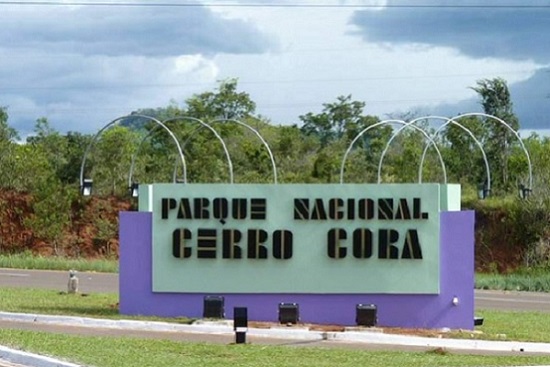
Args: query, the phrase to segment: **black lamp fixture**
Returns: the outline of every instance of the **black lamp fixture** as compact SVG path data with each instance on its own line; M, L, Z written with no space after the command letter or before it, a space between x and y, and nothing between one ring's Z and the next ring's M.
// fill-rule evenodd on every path
M474 326L482 326L484 321L484 318L482 317L474 317Z
M234 320L235 342L237 344L242 344L246 343L246 334L248 330L248 313L246 307L234 307Z
M299 305L296 303L280 303L278 307L279 317L279 322L282 324L297 324L299 320Z
M80 188L82 196L90 196L92 193L93 180L91 179L84 179Z
M204 296L203 315L204 318L215 318L222 319L225 317L224 306L224 296Z
M483 184L478 185L478 198L484 200L482 199L486 199L490 194L490 190L485 183Z
M131 197L135 198L139 196L139 183L137 182L132 182L131 186L129 188L129 193Z
M532 191L531 189L522 184L519 184L518 187L518 193L520 198L523 199L528 199Z
M373 304L356 304L356 324L359 326L364 326L371 327L377 325L377 306Z

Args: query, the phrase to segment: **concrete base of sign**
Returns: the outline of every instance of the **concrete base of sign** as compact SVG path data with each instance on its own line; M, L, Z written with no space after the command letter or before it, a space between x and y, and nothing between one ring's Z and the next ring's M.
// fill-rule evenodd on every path
M306 323L345 325L356 325L356 304L373 304L377 306L378 326L410 328L451 328L474 329L474 212L470 211L440 212L440 293L435 295L407 294L248 294L215 294L225 298L226 317L231 319L234 307L247 307L249 320L278 322L278 304L283 303L298 303L300 310L300 321ZM120 313L127 315L151 315L163 317L180 317L201 318L203 313L204 297L213 294L199 293L156 293L152 291L152 212L121 212L120 217ZM196 279L185 279L186 282L200 280L200 273ZM350 279L349 282L360 282L360 279Z

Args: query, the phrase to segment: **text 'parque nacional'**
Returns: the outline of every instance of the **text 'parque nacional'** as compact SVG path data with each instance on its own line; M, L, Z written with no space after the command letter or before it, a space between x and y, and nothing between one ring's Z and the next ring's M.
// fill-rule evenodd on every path
M292 228L266 230L261 225L269 221L268 202L266 198L226 198L222 197L210 198L203 197L191 198L177 198L161 198L161 220L174 220L186 224L192 221L200 221L200 227L192 228L186 225L174 229L172 233L172 256L182 259L194 257L201 259L265 259L272 258L282 260L292 259L294 245L309 239L306 238L296 239ZM343 259L349 256L358 259L423 259L421 243L417 228L396 229L391 227L392 221L407 222L420 221L429 219L429 214L422 211L420 198L329 198L293 198L292 212L287 214L290 222L303 224L334 221L335 225L326 232L326 255L333 259ZM226 228L227 223L244 223L248 224L249 228ZM375 229L369 228L368 224L375 222L385 224ZM350 225L357 223L358 228L350 229Z

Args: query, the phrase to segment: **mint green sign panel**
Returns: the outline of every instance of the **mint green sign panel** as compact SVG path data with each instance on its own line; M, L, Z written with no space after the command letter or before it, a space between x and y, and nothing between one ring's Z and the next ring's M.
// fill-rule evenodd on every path
M140 187L140 210L153 212L152 263L154 292L207 293L292 293L343 294L391 293L402 294L439 294L439 212L446 199L441 197L440 184L335 184L323 185L301 184L291 185L237 184L156 184Z

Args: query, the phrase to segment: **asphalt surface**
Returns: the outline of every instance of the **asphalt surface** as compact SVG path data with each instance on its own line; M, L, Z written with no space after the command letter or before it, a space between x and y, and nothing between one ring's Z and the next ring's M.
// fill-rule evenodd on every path
M196 333L131 330L111 328L95 328L33 322L35 323L0 320L0 328L9 328L67 334L107 336L117 336L199 342L229 344L234 342L234 336L225 334L207 333ZM512 292L475 290L476 309L485 309L510 310L516 311L533 310L545 312L550 312L550 294L541 293ZM18 287L52 289L62 291L66 290L69 272L8 269L0 269L0 287ZM283 345L294 347L308 347L341 348L368 350L385 350L424 351L434 349L429 347L394 345L358 342L349 342L325 340L298 340L264 337L247 336L247 342L253 344ZM117 274L92 273L79 273L79 292L84 293L117 293L119 285ZM512 352L473 350L453 351L455 353L509 355L517 355L517 352ZM20 367L20 365L11 364L0 359L0 367ZM520 353L524 355L531 353Z
M523 292L475 290L475 305L476 309L488 309L518 311L533 311L550 312L550 293L539 293ZM69 272L32 270L0 269L0 286L7 287L18 287L52 289L62 291L66 291ZM118 278L118 274L92 273L79 273L79 291L82 293L117 293L119 288Z

